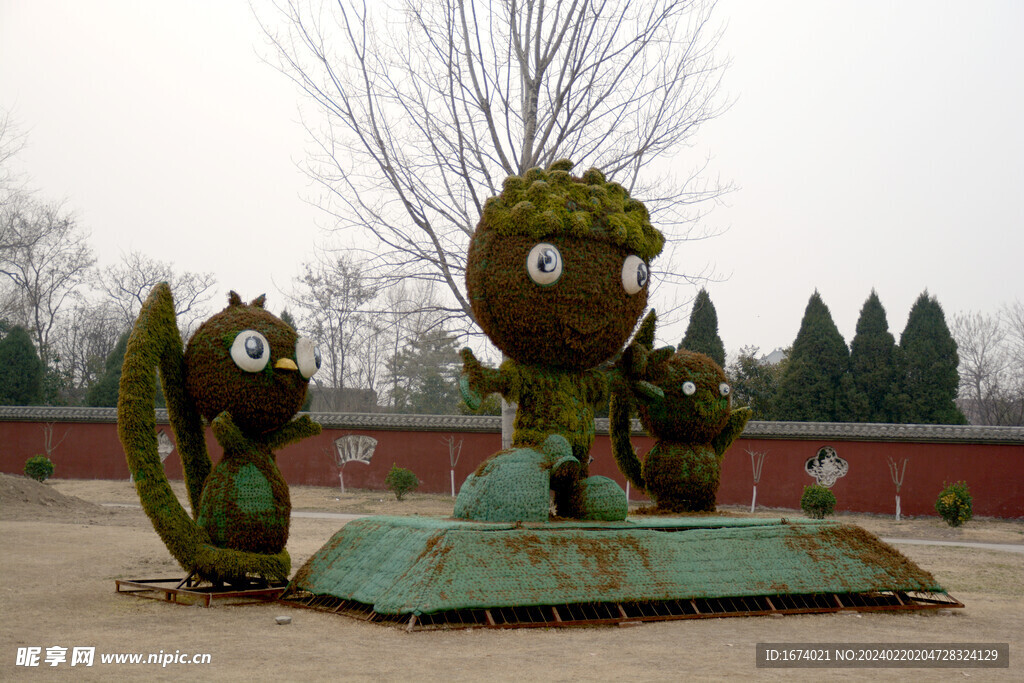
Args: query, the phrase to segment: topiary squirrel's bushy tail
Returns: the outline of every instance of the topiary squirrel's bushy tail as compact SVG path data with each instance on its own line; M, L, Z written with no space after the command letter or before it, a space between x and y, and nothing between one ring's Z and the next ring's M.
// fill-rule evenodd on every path
M646 485L642 472L642 465L633 447L630 437L632 430L631 411L632 401L628 392L622 391L613 391L610 398L609 419L609 429L613 456L620 470L632 484L642 490L646 492Z
M633 404L633 399L630 391L624 382L615 382L612 388L609 405L609 429L613 456L621 472L633 485L646 492L647 487L642 472L642 465L631 443L632 423L631 416ZM656 314L652 309L641 323L633 339L634 349L627 349L628 364L638 366L647 361L646 355L642 361L632 351L638 351L637 346L648 351L653 350L656 321ZM632 366L631 371L643 373L644 368Z
M274 555L250 553L212 546L208 536L177 500L165 475L158 451L155 418L156 372L158 368L178 451L180 456L193 515L198 513L200 496L212 465L206 447L201 418L185 393L183 347L177 327L172 294L166 282L156 285L143 305L130 336L121 375L118 404L118 432L143 508L171 554L185 570L215 582L241 582L254 575L273 581L288 579L290 560L286 549Z

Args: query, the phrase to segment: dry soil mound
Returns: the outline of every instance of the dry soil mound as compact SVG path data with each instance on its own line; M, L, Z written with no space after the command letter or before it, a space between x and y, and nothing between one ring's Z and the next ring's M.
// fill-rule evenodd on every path
M60 519L66 521L81 517L85 522L90 518L107 515L108 511L100 506L73 496L63 494L44 483L40 483L27 477L0 473L0 519L15 520L30 520Z

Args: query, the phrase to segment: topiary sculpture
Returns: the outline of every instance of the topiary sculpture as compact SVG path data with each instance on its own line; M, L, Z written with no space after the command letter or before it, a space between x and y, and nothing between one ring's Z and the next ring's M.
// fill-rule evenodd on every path
M252 576L272 581L287 579L291 561L285 548L290 520L290 499L287 485L276 466L274 449L320 432L320 426L305 416L292 421L303 402L310 378L319 368L319 353L312 343L264 309L264 296L247 305L232 291L227 309L207 320L194 334L184 353L177 328L172 296L166 282L155 286L141 310L130 337L121 374L118 408L118 431L142 505L171 554L186 570L214 583L247 584ZM157 449L154 401L158 368L194 517L189 516L174 495L164 473ZM207 420L224 451L223 459L213 468L206 448L201 417Z
M665 348L653 353L655 317L653 312L645 320L626 354L625 362L635 365L634 372L643 376L662 391L661 395L631 391L623 384L612 393L609 414L613 454L621 470L634 485L646 491L660 510L675 512L714 511L719 484L721 459L725 451L742 432L751 414L750 408L731 409L730 390L723 370L707 355L680 349L664 360ZM635 406L646 432L657 440L641 464L631 444L631 408Z
M572 162L560 161L545 170L537 168L505 180L501 194L488 200L468 250L466 286L475 317L484 332L507 357L498 370L482 366L468 348L462 351L464 367L460 385L466 404L475 409L487 394L499 393L517 405L511 449L498 452L480 466L465 482L455 503L455 517L485 521L548 521L551 489L555 493L556 514L566 518L625 519L627 505L624 492L612 479L588 476L589 453L594 437L594 405L607 395L609 380L619 376L609 363L620 351L646 306L650 262L662 249L664 238L651 224L645 206L593 168L579 177L571 176Z

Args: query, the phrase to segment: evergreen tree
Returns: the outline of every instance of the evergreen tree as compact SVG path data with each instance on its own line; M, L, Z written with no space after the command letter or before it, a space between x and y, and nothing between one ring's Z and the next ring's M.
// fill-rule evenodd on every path
M686 333L678 348L701 353L709 356L721 367L725 368L725 356L724 345L718 333L718 322L716 310L706 290L702 288L695 299Z
M39 401L44 371L42 363L27 331L22 327L15 325L0 342L0 405L33 405Z
M449 415L457 414L461 400L458 388L458 380L461 368L461 360L458 354L457 337L440 328L435 328L411 340L401 352L392 358L389 364L389 375L394 387L392 401L396 411L402 413Z
M955 403L959 385L957 345L947 326L942 308L936 299L924 291L911 308L906 326L900 338L898 364L901 385L898 399L901 422L921 424L967 424L966 419Z
M774 420L776 397L781 377L788 361L788 357L777 363L772 363L757 357L759 349L755 346L748 346L740 349L737 359L727 369L727 377L732 390L731 396L735 406L745 406L751 408L752 420Z
M889 332L886 313L876 292L873 290L862 307L856 328L856 333L850 345L850 369L851 385L848 400L849 417L850 421L890 423L896 421L896 397L898 393L898 377L896 363L896 348L894 336Z
M284 322L295 330L298 329L294 318L287 309L283 309L279 318Z
M847 374L849 362L849 351L819 293L815 290L809 301L780 384L776 404L775 419L798 421L841 421L845 419L844 378Z
M85 405L96 407L104 406L116 407L118 403L120 376L129 337L129 332L124 332L106 359L104 372L89 389L86 395Z

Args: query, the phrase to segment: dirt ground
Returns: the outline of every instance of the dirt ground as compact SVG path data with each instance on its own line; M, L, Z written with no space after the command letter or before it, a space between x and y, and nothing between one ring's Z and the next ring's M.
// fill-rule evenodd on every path
M456 631L415 633L277 604L187 607L115 593L114 580L182 576L140 508L133 486L125 481L52 480L43 485L21 477L0 474L0 680L39 678L59 680L384 680L415 679L460 681L493 680L729 680L742 677L760 680L883 679L945 680L951 677L984 680L1024 680L1024 554L973 547L896 544L910 559L932 573L966 608L912 613L846 613L674 621L617 627ZM817 643L1010 643L1010 669L756 669L755 646L758 642ZM410 494L400 503L389 493L309 487L292 487L293 510L340 513L448 516L453 500L447 496ZM895 520L882 516L842 515L840 521L857 524L882 537L1024 545L1024 521L973 520L961 529L951 529L936 518ZM343 520L293 517L289 550L296 568L343 524ZM101 653L210 654L209 664L102 664ZM68 662L31 668L16 665L18 648L42 647L41 661L51 646L68 647ZM93 667L69 666L73 647L95 647ZM758 517L801 517L795 510L758 510ZM290 625L276 625L275 616L291 616ZM746 511L728 508L721 513L740 516Z

